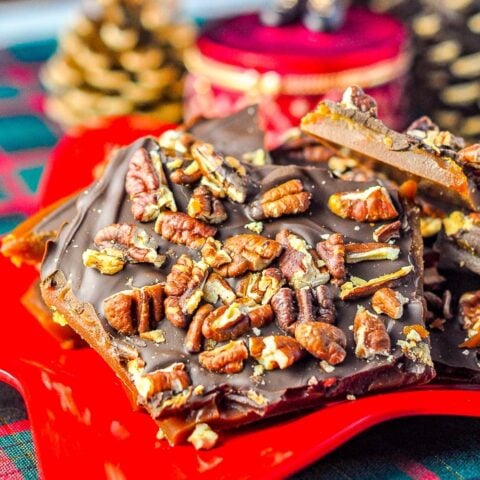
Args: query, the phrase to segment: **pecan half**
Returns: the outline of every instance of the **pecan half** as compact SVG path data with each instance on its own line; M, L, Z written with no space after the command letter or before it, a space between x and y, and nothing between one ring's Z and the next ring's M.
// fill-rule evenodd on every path
M216 224L221 223L227 219L228 215L220 199L215 198L206 186L199 186L193 191L193 195L188 203L187 212L189 216L209 223Z
M345 248L343 236L337 233L334 233L325 241L317 243L316 250L320 257L325 263L330 274L336 282L342 282L345 277Z
M374 241L383 243L387 242L392 239L400 237L401 223L398 219L394 222L382 225L375 229L372 236Z
M342 363L346 356L346 335L338 328L329 324L321 322L305 322L298 324L295 330L295 337L302 347L315 357L325 361L331 365Z
M263 193L258 200L256 200L247 207L247 211L252 218L256 220L262 220L266 218L277 218L286 215L292 215L305 212L310 206L311 194L304 191L303 183L297 179L293 179L277 186Z
M191 149L192 156L197 163L202 173L218 196L227 196L232 200L238 203L244 203L246 199L248 179L246 170L238 160L229 156L224 157L214 151L213 146L206 143L196 142Z
M362 307L358 307L353 326L354 339L356 344L355 354L358 358L367 359L371 359L378 355L388 356L390 353L391 345L390 338L383 321L376 315L371 313Z
M396 260L400 253L400 249L398 246L387 243L372 243L351 243L345 245L346 262L351 264L366 261L391 260Z
M310 287L304 287L297 290L296 294L298 309L298 317L297 324L305 322L311 322L315 320L314 308L313 303L313 296Z
M169 212L165 211L160 213L155 224L155 231L165 239L174 243L196 249L200 249L204 245L207 238L215 236L217 230L215 227L208 225L201 221L193 218L186 214L181 212Z
M200 352L202 345L202 327L204 322L207 317L213 310L213 306L209 304L205 304L198 308L193 317L185 337L185 348L188 352L193 353Z
M227 344L208 351L205 351L199 354L199 364L211 372L228 374L239 373L243 368L243 363L248 357L248 351L243 340L238 340L234 341L231 341Z
M235 293L231 287L224 278L214 272L209 275L204 287L204 292L203 299L207 302L212 304L216 304L220 300L225 304L229 304L235 301L236 297Z
M341 102L344 107L356 109L369 114L374 117L376 117L378 112L377 104L374 98L364 92L362 88L356 85L352 85L354 86L350 86L344 91Z
M236 291L238 296L243 297L250 298L259 304L268 304L272 298L278 291L282 287L285 282L281 272L278 268L268 268L259 273L249 273L239 281Z
M374 186L365 190L361 190L346 192L339 192L330 196L328 202L328 206L333 213L342 218L354 220L358 222L374 222L382 220L390 220L398 217L398 213L392 201L388 192L384 187L378 186Z
M271 304L272 308L275 314L276 321L280 328L287 333L294 334L296 319L297 321L297 316L295 304L295 298L293 290L289 288L282 288L272 297Z
M144 368L139 359L136 359L129 362L127 368L134 382L136 389L141 397L148 400L157 394L166 391L170 391L178 393L187 388L191 383L190 378L185 369L185 364L178 362L166 368L153 371L154 372L144 373Z
M267 370L282 369L286 369L301 358L305 352L298 342L293 337L278 335L273 335L264 337L251 337L249 340L249 347L250 355L254 358Z
M279 260L279 265L283 275L289 283L296 290L306 286L315 287L318 285L327 283L330 277L328 272L321 270L319 266L319 260L316 252L303 238L285 229L277 233L276 240L286 249Z
M348 300L360 298L372 295L375 292L381 288L389 286L397 280L406 276L414 269L410 264L409 266L405 266L396 271L367 281L359 285L355 285L351 282L348 282L342 285L340 291L340 298L343 300Z
M154 152L149 153L145 148L139 148L133 155L130 160L125 182L125 187L130 199L132 212L135 219L145 223L154 220L162 210L167 209L173 211L177 210L173 194L169 188L167 180L158 153Z
M165 301L165 316L173 325L179 328L184 328L187 324L190 317L195 311L203 297L203 293L204 285L207 279L209 268L203 261L195 262L186 255L181 255L171 270L166 279L165 290L167 297Z
M110 326L120 333L126 335L130 335L147 332L153 328L163 319L164 313L163 303L164 299L164 288L162 284L156 284L119 292L107 297L103 302L103 309L105 317Z
M382 288L377 290L373 296L371 301L373 310L379 314L385 314L391 318L395 319L399 319L403 316L404 304L408 303L408 298L404 297L401 293L390 288Z
M256 234L239 234L231 237L226 240L223 247L219 241L209 240L201 252L205 262L214 268L218 273L224 277L236 277L241 275L247 271L260 271L267 267L274 259L280 255L282 248L278 242Z
M336 310L333 295L331 290L325 285L321 285L316 288L316 293L318 305L317 321L325 322L331 324L335 324L336 314Z

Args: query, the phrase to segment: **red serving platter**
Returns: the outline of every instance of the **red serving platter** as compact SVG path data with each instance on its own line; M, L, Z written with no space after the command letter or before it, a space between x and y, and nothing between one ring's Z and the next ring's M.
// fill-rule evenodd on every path
M4 308L0 354L0 379L17 388L25 398L41 474L45 479L86 478L134 479L146 474L160 478L213 478L218 479L283 478L323 456L356 434L382 421L407 415L434 414L480 416L480 387L470 387L433 385L368 396L354 401L338 401L316 411L270 420L223 435L220 445L212 450L196 452L191 446L169 447L165 442L155 440L156 426L146 414L133 410L118 379L96 353L88 348L70 351L63 351L20 304L19 299L36 275L33 269L17 269L4 259L0 259L2 300ZM135 138L148 133L158 133L166 127L154 121L134 117L106 121L92 129L78 129L61 140L53 155L44 187L44 202L48 203L87 185L91 180L91 168L113 144L127 144Z

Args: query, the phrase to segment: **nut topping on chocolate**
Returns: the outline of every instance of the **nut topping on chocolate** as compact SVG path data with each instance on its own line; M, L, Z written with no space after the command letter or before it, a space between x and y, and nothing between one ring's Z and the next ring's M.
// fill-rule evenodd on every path
M328 206L332 212L342 218L354 220L361 222L374 222L382 220L390 220L398 218L398 213L392 201L388 192L384 187L378 186L374 186L362 191L344 192L339 192L331 195L328 201Z
M132 203L131 206L134 218L142 222L148 222L154 220L162 210L167 209L175 212L177 209L173 195L169 187L158 153L154 151L149 154L146 149L140 148L132 156L126 176L125 187Z
M371 303L374 311L379 314L384 314L394 319L399 319L403 316L404 304L408 303L408 298L405 298L401 293L390 288L381 288L374 293Z
M330 276L327 271L322 271L319 266L319 260L316 252L303 238L286 230L282 230L277 234L276 239L285 249L279 261L279 265L283 275L289 283L296 290L306 286L315 287L328 282Z
M305 212L310 206L311 194L305 191L302 183L299 179L294 179L279 185L263 193L258 200L256 200L247 207L247 211L254 220L262 220L268 218L277 218L286 215L292 215Z
M236 340L211 350L200 353L198 358L201 365L208 370L212 372L230 374L239 373L243 368L243 363L248 357L248 351L243 340Z
M267 267L274 259L280 255L282 247L278 242L257 234L240 234L228 238L222 247L221 242L210 239L207 242L201 252L202 256L207 264L224 277L237 277L248 271L260 271Z
M398 219L394 222L382 225L374 230L373 235L373 239L375 242L379 242L383 243L387 242L392 239L400 237L401 223Z
M361 111L369 114L374 117L376 117L378 113L377 103L374 98L364 92L362 88L356 85L348 87L344 92L342 98L341 103L344 107L357 109Z
M213 271L209 276L205 284L204 289L204 293L203 297L204 301L208 302L212 304L216 304L220 300L225 304L229 304L236 300L236 294L226 280L221 276Z
M218 232L215 227L208 225L201 221L193 218L186 214L181 212L169 212L165 211L159 215L155 224L155 231L165 239L174 243L196 249L200 249L204 245L207 238L212 237Z
M372 295L375 292L381 288L389 286L397 280L406 276L414 269L410 264L409 266L405 266L396 271L364 282L359 285L355 285L351 282L344 283L341 287L340 296L341 300L347 300L356 299Z
M345 245L346 258L346 262L352 264L364 261L395 260L399 257L400 249L398 246L387 243L375 243L352 243Z
M343 236L337 233L334 233L325 241L317 243L316 249L320 257L325 263L330 274L336 283L341 283L345 277L345 248Z
M220 199L215 198L209 189L205 186L199 186L193 191L193 195L188 203L187 212L189 216L209 223L216 224L224 222L229 217Z
M252 299L259 304L268 304L272 298L284 284L285 280L282 275L281 271L277 268L268 268L259 273L250 273L245 276L239 281L236 292L238 296Z
M480 346L480 290L477 291L467 292L460 297L459 304L459 316L463 329L467 331L468 339L459 346L462 348L474 348Z
M325 361L332 365L336 365L344 361L346 354L346 346L347 342L346 337L342 330L332 325L322 322L306 322L298 324L295 330L295 337L299 344L315 357Z
M303 349L297 341L293 337L278 335L272 335L265 337L251 337L249 340L249 347L250 355L258 361L266 370L283 369L287 368L300 359L305 353Z
M173 152L177 152L181 154L189 154L190 149L195 141L195 139L190 133L180 130L169 129L162 133L159 138L159 146L164 149Z
M193 353L199 352L202 347L202 327L204 322L207 317L213 310L213 306L209 304L206 304L199 307L195 313L191 322L188 328L185 338L185 348L188 352Z
M336 316L336 310L333 295L331 290L325 285L321 285L316 288L316 293L318 306L317 321L326 322L324 323L334 324Z
M97 247L101 249L100 252L94 250L88 249L83 253L83 261L85 266L97 268L101 273L108 274L114 274L121 270L126 263L151 263L159 267L165 262L165 256L157 253L158 246L152 237L147 234L144 229L128 224L113 224L101 229L96 235L94 241Z
M163 301L164 299L164 288L162 284L156 284L119 292L106 298L103 303L103 308L105 317L110 326L123 335L130 335L147 332L153 328L163 319L164 315Z
M180 185L192 185L200 181L202 177L202 173L199 168L196 162L192 161L187 167L181 167L177 168L171 173L170 178L173 183Z
M197 163L203 175L212 187L213 192L220 197L226 196L235 202L240 203L245 203L247 192L247 177L245 167L235 158L228 156L224 157L215 152L212 145L205 143L197 142L192 146L191 151L193 158Z
M209 267L203 261L195 262L186 255L181 255L177 262L172 268L166 279L165 290L167 297L165 300L165 316L173 325L179 328L185 328L190 317L195 311L203 297L203 290L208 274Z
M376 315L371 313L363 307L359 307L355 316L353 328L354 338L356 345L355 353L357 357L368 360L373 358L377 355L388 356L390 353L391 345L390 338L383 321Z
M295 303L295 298L293 290L289 288L281 288L274 296L271 301L271 305L274 312L277 324L286 333L294 334L297 319L297 315Z

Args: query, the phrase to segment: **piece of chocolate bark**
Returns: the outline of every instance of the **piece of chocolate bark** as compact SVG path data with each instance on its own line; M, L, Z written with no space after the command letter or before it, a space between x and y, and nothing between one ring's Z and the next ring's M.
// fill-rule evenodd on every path
M376 182L359 183L336 180L327 171L317 168L265 166L255 168L214 150L212 146L181 132L167 132L157 141L147 137L116 153L103 175L77 202L77 214L55 242L50 243L42 268L42 297L110 364L136 400L158 421L170 442L176 443L192 433L191 441L198 447L211 433L203 424L219 430L270 416L320 404L330 399L427 382L434 376L423 316L421 246L416 208L404 208L395 194Z
M352 86L345 91L342 101L337 103L327 99L320 102L315 111L306 115L302 120L301 127L303 132L312 135L322 143L341 154L344 149L349 149L352 156L375 161L388 169L387 173L394 178L410 178L418 181L419 186L426 194L452 202L475 211L480 211L479 174L479 145L465 147L463 140L447 132L442 131L426 117L419 119L408 128L406 133L400 133L392 130L377 118L377 108L374 99L366 94L358 87Z

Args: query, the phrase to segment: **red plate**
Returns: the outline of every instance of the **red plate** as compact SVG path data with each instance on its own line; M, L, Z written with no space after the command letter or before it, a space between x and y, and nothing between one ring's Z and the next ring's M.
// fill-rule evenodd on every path
M83 478L138 479L142 473L165 478L282 478L318 459L358 433L377 423L397 417L421 414L446 414L480 416L480 388L428 386L333 403L313 413L267 421L223 436L221 444L211 451L197 452L190 446L170 448L166 443L155 440L156 427L147 415L133 411L119 381L97 354L90 350L62 351L54 341L21 306L18 300L36 274L30 269L18 270L2 258L0 264L4 311L2 322L2 343L0 351L0 379L16 387L25 398L42 476L48 479ZM82 130L63 139L54 154L49 176L44 186L45 201L50 202L89 183L91 167L104 156L105 143L125 144L134 138L149 132L159 133L165 126L136 118L112 120L94 130ZM248 461L239 459L239 451L244 456Z

